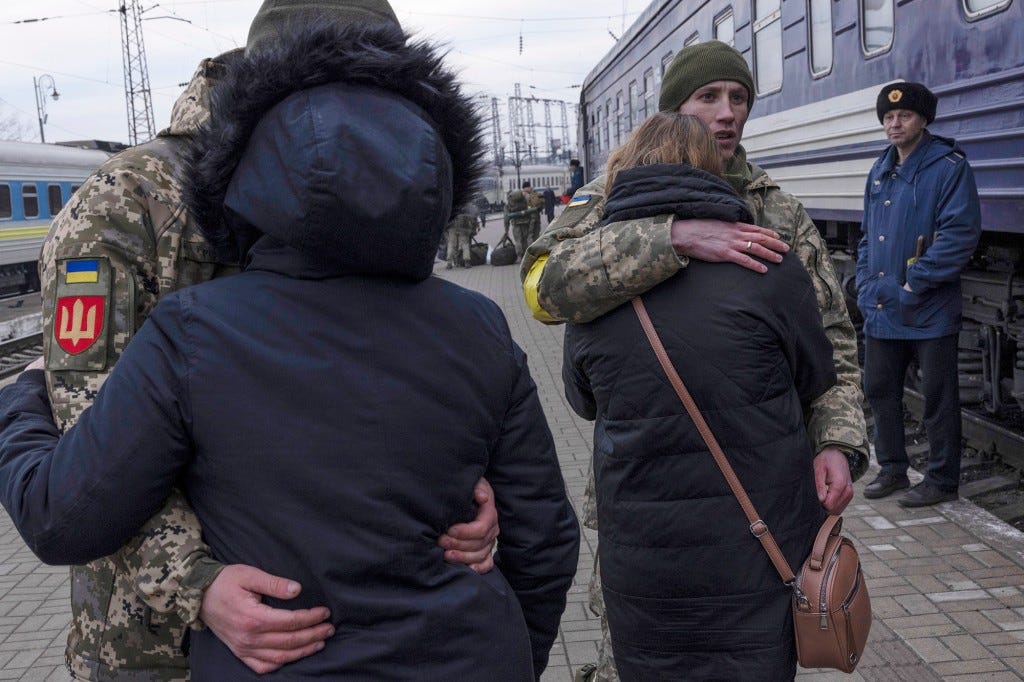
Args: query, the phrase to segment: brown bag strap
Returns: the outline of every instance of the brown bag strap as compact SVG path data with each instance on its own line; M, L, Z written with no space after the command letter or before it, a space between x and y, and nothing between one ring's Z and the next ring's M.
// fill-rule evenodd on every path
M819 531L814 542L812 550L808 560L810 569L817 571L822 569L824 562L824 556L827 544L829 540L832 536L838 536L842 528L842 517L834 515L829 515L826 519Z
M792 570L764 521L760 519L758 514L696 404L689 393L668 356L652 323L641 298L637 296L632 299L632 304L651 346L671 384L712 454L750 524L750 531L758 539L765 550L784 583L790 584L796 579Z

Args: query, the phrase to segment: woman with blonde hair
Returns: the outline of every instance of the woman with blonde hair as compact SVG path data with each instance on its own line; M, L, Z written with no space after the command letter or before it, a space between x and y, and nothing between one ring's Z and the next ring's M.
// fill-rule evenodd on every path
M722 162L718 146L706 125L698 117L672 112L657 112L643 122L624 144L612 152L607 163L607 182L609 186L613 185L617 172L624 169L660 164L684 164L704 170L715 175L722 175Z
M787 680L796 676L789 588L779 578L703 440L668 382L631 306L624 305L587 324L570 325L566 330L563 375L568 401L582 417L595 420L594 457L602 585L616 666L621 680ZM692 260L686 268L642 296L670 358L790 564L801 565L826 514L817 497L812 466L813 455L803 420L807 406L836 382L831 347L825 336L809 276L796 257L788 254L764 276L734 264ZM672 213L677 218L713 218L752 223L749 208L721 176L720 155L711 132L698 118L661 112L647 119L610 158L606 223Z

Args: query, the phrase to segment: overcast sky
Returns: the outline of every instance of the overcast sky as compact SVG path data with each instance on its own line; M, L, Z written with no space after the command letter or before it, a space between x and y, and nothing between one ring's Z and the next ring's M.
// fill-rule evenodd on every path
M461 73L469 91L499 97L503 115L516 83L521 83L524 96L579 102L579 86L590 70L645 7L650 0L598 0L562 2L547 0L520 0L500 3L487 0L390 0L404 28L449 45L449 63ZM60 95L59 100L46 99L46 141L51 142L74 139L128 140L118 0L3 0L0 4L0 118L17 116L25 130L25 139L39 141L34 77L50 74ZM250 20L260 5L260 0L144 0L143 28L156 126L160 130L168 121L171 107L199 60L244 45ZM543 109L536 108L534 117L543 122Z

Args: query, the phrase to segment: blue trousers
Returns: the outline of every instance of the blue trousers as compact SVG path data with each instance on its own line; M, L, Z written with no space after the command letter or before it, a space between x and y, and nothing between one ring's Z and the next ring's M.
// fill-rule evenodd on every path
M959 384L957 362L957 333L936 339L910 340L879 339L865 336L864 382L865 394L874 414L876 456L883 472L904 474L909 466L904 439L903 408L903 384L910 360L916 357L923 373L924 421L930 449L925 479L943 491L956 492L958 488L961 456L961 419L959 407Z

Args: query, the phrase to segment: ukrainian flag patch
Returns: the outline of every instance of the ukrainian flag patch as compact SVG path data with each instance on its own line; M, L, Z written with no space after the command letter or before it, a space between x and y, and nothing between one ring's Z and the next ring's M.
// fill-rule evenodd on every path
M97 260L76 260L66 262L65 284L90 283L94 283L98 282L99 276L99 266Z
M579 195L581 196L576 196L571 199L567 206L570 208L584 205L588 203L591 199L591 195Z

